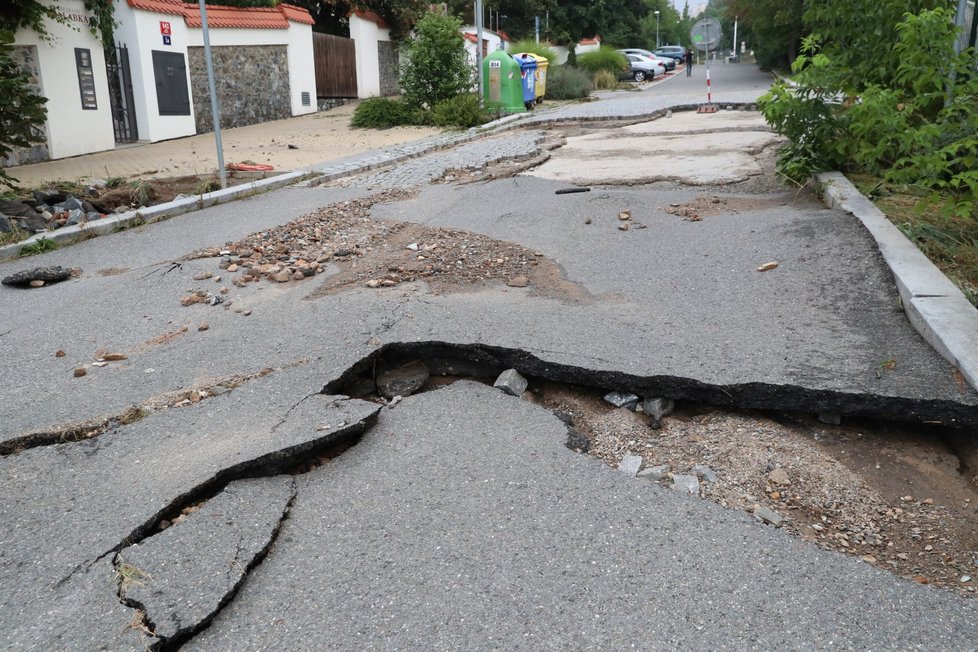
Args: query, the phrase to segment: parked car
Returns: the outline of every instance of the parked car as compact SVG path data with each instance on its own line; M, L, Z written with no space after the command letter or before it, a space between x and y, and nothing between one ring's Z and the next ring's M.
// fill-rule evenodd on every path
M634 54L647 57L651 59L656 60L663 64L667 71L675 70L677 63L676 59L669 57L664 57L656 54L648 50L635 48L617 50L623 54Z
M679 46L666 45L659 48L653 52L658 55L670 57L674 59L678 62L682 62L685 58L686 48Z
M628 60L630 65L629 69L619 74L619 79L632 79L637 82L641 82L647 79L652 79L657 75L661 75L665 74L665 68L662 64L655 60L635 54L625 54Z

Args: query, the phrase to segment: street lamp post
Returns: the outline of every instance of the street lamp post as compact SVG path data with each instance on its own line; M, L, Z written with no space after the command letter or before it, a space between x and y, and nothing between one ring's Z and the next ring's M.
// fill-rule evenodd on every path
M656 17L656 49L660 49L659 23L660 25L660 11L656 10L654 13Z

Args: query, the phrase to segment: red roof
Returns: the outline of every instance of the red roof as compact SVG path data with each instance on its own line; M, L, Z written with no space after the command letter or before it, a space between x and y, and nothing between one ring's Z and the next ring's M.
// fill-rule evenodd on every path
M277 8L285 15L288 20L304 24L313 25L315 21L307 9L290 5L284 3L280 3Z
M582 39L579 43L581 45L600 45L601 41L600 36L596 36L592 38L586 38Z
M274 8L240 8L215 5L207 5L208 26L215 28L289 29L289 21L311 25L315 22L307 10L290 5L281 4ZM202 22L199 5L186 3L179 0L128 0L128 4L133 8L160 13L182 15L188 26L198 28L202 26Z
M464 33L463 34L463 38L473 43L476 43L478 39L476 35L468 32Z
M218 6L207 6L208 26L215 28L245 28L268 29L288 29L288 19L276 8L237 8ZM199 6L191 5L185 15L186 24L190 27L202 27L202 21Z
M356 9L352 13L362 19L376 23L381 28L387 29L389 26L384 19L373 11Z

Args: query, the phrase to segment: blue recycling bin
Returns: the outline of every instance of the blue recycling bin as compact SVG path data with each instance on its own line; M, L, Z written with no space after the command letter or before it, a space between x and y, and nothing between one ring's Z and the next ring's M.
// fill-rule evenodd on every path
M524 104L529 109L535 105L536 99L536 78L537 62L534 58L527 55L518 55L513 58L520 64Z

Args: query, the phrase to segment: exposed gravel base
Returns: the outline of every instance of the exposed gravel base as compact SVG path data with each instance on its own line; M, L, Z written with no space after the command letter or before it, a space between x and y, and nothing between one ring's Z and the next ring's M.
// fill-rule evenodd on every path
M695 475L694 465L706 465L718 476L716 484L700 479L700 496L730 508L755 512L767 508L784 518L784 529L824 548L849 553L907 579L973 596L978 580L965 578L978 577L978 538L975 515L978 493L957 470L958 460L935 434L924 429L873 424L831 426L803 417L773 418L769 415L736 413L689 406L663 419L661 429L653 428L648 416L608 405L596 392L543 383L525 397L555 410L589 438L589 453L616 467L625 455L640 455L648 468L667 465L669 473L660 483L670 487L675 475Z

